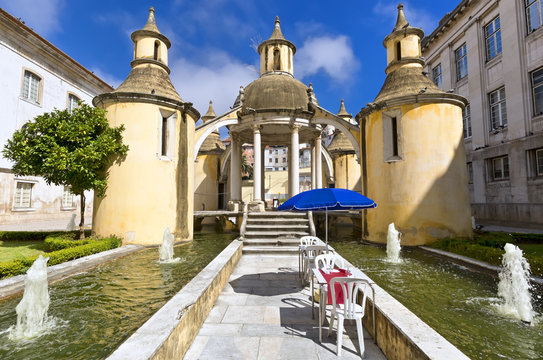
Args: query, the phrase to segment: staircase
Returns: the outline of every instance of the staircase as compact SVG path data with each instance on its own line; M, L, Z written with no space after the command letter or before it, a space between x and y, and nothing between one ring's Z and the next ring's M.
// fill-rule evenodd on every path
M274 212L252 212L247 214L245 229L245 233L241 234L244 238L243 254L262 254L285 255L298 255L299 238L303 236L310 235L310 221L307 212L292 213L272 211Z

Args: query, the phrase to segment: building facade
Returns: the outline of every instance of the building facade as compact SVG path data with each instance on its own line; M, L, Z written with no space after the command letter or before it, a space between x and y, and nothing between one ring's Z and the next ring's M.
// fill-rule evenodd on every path
M95 95L112 89L111 87L17 19L0 8L0 98L0 108L3 114L0 120L0 147L4 147L8 139L27 122L37 116L55 109L71 109L76 106L78 100L90 103ZM46 229L52 224L64 228L73 227L79 220L74 218L79 214L79 197L75 196L68 187L47 185L42 178L31 176L15 176L11 170L12 164L0 155L0 228L9 229L22 223L34 223L31 228ZM86 195L86 219L91 221L92 207L92 192Z
M437 86L444 90L457 93L468 99L469 103L463 111L463 135L467 158L466 163L472 212L478 221L539 227L543 227L543 35L542 0L516 0L502 1L464 0L450 13L441 20L439 26L422 41L422 51L427 63L426 71Z

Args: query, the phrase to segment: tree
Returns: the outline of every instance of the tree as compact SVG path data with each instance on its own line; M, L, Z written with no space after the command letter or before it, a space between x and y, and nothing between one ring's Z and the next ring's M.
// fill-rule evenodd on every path
M3 150L4 157L14 162L12 170L16 175L29 176L42 176L48 184L69 186L74 194L79 195L81 199L80 210L80 238L84 238L84 220L85 198L84 191L93 190L100 196L104 195L107 184L107 170L112 161L122 161L128 150L128 146L122 143L123 125L111 129L105 116L105 110L93 107L84 103L79 103L79 107L72 111L55 109L50 113L45 113L36 117L14 133L12 138L8 141Z

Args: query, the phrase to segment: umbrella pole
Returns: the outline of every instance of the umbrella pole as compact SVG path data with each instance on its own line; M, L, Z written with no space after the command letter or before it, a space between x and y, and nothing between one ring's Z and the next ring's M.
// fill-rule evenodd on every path
M326 228L326 238L325 236L326 241L326 245L328 248L328 220L327 207L325 208L326 214L325 226Z

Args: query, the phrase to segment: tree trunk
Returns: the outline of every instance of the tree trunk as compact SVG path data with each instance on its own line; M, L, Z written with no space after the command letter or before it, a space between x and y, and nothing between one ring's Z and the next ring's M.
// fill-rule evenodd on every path
M85 238L84 227L84 222L85 202L85 196L83 191L81 191L80 196L81 201L80 206L80 220L79 229L80 233L79 235L79 239L83 239Z

